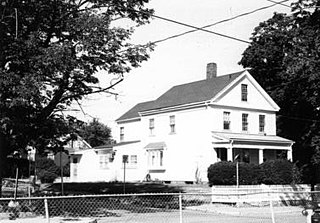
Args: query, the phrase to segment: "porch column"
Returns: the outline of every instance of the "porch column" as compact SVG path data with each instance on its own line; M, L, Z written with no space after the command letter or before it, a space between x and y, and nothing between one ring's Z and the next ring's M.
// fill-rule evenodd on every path
M292 150L288 150L287 153L287 158L289 161L293 161L292 158Z
M233 147L231 146L227 148L227 161L233 161Z
M264 157L263 156L263 149L261 148L259 148L259 164L262 164L263 162Z

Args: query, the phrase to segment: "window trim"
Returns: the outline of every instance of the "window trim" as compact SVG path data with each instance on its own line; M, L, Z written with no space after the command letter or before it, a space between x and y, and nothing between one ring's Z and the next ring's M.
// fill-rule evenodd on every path
M108 169L109 167L109 163L110 155L108 154L103 154L99 155L99 169Z
M171 115L170 117L169 115L169 120L170 130L170 134L175 134L176 133L176 129L175 126L176 128L175 115Z
M265 133L265 129L266 121L265 123L266 116L262 114L260 114L259 117L259 133Z
M248 85L246 84L241 84L241 101L246 102L248 101Z
M231 128L231 119L230 121L231 112L227 111L223 111L223 130L230 130ZM228 128L225 127L227 126Z
M242 120L241 118L242 122L242 131L244 132L248 132L248 128L249 124L248 120L249 114L247 113L242 113Z
M148 150L148 169L156 170L160 170L165 169L164 164L164 153L163 149L157 149L155 150Z
M120 140L121 142L124 141L124 128L122 125L120 128Z
M149 121L149 129L150 135L154 135L155 123L155 119L154 118L150 118Z

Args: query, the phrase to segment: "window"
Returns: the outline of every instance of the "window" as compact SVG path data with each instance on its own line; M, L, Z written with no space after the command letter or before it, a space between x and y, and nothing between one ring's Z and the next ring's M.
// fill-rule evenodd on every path
M230 130L230 112L223 112L223 129L226 130Z
M173 115L169 117L170 119L170 133L175 133L175 116Z
M265 115L259 115L259 132L262 133L265 131Z
M242 116L242 131L248 131L248 114L243 113Z
M248 92L247 85L245 84L241 84L241 100L243 101L247 101L247 96Z
M120 141L124 141L124 127L120 127Z
M100 169L104 169L108 168L109 158L110 158L109 155L105 154L107 155L100 155L99 158L99 167Z
M154 119L149 119L149 125L150 135L154 135L154 127L155 129L154 123Z
M78 165L78 161L77 157L74 157L72 160L73 165L74 163L73 168L73 176L76 177L77 177L78 173L78 167L77 163Z
M130 164L133 166L137 165L137 155L131 155L130 158Z
M164 164L163 159L164 157L163 150L149 150L148 153L148 164L149 168L156 168L163 167L163 162Z

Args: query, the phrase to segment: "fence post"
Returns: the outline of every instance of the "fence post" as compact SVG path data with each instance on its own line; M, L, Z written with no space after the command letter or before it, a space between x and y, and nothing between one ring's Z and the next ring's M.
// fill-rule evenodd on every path
M46 217L48 223L50 223L49 212L48 206L48 202L46 198L44 200L45 209L45 213Z
M182 195L183 194L179 193L179 207L180 219L180 223L184 222L183 221L183 220L182 217L183 219L182 212Z
M270 195L271 195L271 192L270 191L268 192L269 196L269 200L271 213L272 223L275 223L275 220L274 211L272 199Z

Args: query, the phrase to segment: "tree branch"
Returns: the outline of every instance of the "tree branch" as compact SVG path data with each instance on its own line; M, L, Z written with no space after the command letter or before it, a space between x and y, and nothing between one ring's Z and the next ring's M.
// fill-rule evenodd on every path
M100 89L95 91L87 92L76 94L69 95L61 98L61 101L67 100L69 99L78 97L88 95L99 93L105 92L103 93L108 93L116 95L118 95L117 93L109 92L108 90L112 89L112 88L120 83L125 79L123 78L122 78L120 79L114 83L107 87L103 88Z

